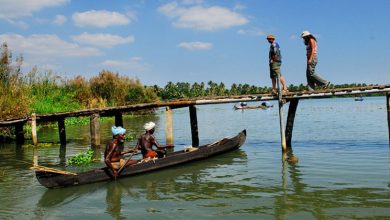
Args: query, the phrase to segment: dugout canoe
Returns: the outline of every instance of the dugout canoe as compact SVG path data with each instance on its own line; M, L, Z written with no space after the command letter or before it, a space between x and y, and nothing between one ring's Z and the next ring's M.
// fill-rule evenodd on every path
M228 138L224 138L213 143L200 146L195 148L191 148L191 151L187 150L176 151L171 153L168 153L166 157L145 162L141 162L124 168L121 172L119 178L140 174L165 168L180 164L203 159L227 152L240 148L244 143L246 139L246 130L243 130L233 137ZM102 168L80 173L76 175L70 175L47 171L35 171L36 177L40 184L48 188L57 188L94 183L97 182L113 180L111 172L106 166Z

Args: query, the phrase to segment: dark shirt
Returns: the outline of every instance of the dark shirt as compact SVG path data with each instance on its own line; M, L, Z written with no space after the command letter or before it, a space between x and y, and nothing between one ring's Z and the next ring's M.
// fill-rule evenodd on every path
M275 42L274 42L270 45L269 58L269 62L270 64L275 62L279 63L282 63L282 58L279 44Z

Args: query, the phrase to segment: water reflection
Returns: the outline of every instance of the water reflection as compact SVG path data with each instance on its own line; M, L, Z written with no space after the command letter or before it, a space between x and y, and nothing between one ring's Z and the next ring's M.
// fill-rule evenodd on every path
M66 164L66 144L62 144L60 147L59 153L59 157L60 161L59 162L60 166L65 166Z
M106 211L115 219L125 219L125 218L121 213L121 209L122 205L121 200L123 195L122 193L125 188L124 188L118 180L107 185L106 203L107 205Z
M122 212L123 199L129 200L147 200L151 201L164 200L174 197L178 199L195 200L202 198L210 198L209 195L214 191L225 187L226 182L209 181L209 172L217 172L222 169L220 178L230 178L224 170L236 165L237 164L247 163L247 156L242 150L232 152L208 159L172 167L164 170L148 173L104 183L100 183L59 189L47 189L38 202L36 209L41 211L56 206L62 206L86 195L106 189L106 212L116 219L126 219ZM157 208L149 208L147 212L158 212ZM236 182L234 187L239 187Z

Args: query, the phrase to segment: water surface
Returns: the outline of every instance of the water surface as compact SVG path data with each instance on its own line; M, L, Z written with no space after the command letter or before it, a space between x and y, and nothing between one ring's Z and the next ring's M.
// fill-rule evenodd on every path
M301 100L298 107L293 134L293 153L299 157L299 163L295 165L283 164L280 143L278 113L278 108L265 110L255 109L240 111L232 110L233 104L198 106L198 120L200 143L205 144L227 136L236 135L241 129L247 129L247 140L240 150L201 161L178 166L160 171L114 181L60 189L49 190L40 185L29 167L34 155L38 155L39 164L69 170L85 170L101 166L103 161L84 168L64 167L66 159L88 148L89 144L89 126L70 126L66 128L68 142L66 149L57 146L34 149L7 144L0 145L0 219L79 219L83 218L96 219L148 219L152 218L173 219L378 219L390 219L390 160L386 106L385 97L366 98L363 102L356 102L351 98L346 98L315 100ZM176 150L191 144L191 135L188 108L174 110L174 135ZM154 115L126 118L124 124L129 131L138 135L142 133L142 124L151 120L157 122L156 136L163 144L165 135L165 118L164 111L160 110ZM45 142L58 142L58 131L52 128L40 130L37 140ZM102 122L102 142L107 142L110 138L110 128L114 120ZM287 104L284 109L286 115L288 108ZM126 144L133 145L133 141Z

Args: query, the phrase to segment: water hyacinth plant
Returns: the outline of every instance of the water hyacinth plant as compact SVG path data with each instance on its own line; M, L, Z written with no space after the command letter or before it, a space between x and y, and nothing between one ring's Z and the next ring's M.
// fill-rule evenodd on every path
M68 164L71 165L77 165L77 166L90 164L93 160L94 151L90 149L85 152L83 152L79 153L72 157L68 159Z

